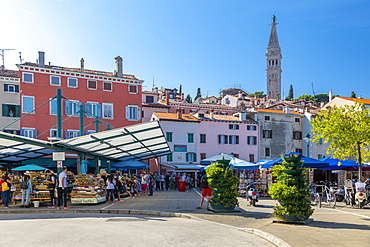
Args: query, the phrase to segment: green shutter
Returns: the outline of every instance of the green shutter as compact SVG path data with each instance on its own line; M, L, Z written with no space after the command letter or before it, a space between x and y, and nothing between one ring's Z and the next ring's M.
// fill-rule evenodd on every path
M6 104L2 104L2 116L6 116L4 117L8 116L8 105Z
M20 105L16 105L15 117L20 117L20 111L21 113Z

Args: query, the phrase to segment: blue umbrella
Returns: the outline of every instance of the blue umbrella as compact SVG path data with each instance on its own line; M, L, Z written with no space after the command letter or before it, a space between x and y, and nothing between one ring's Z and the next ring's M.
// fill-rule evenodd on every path
M330 163L329 164L329 166L324 168L320 168L320 169L331 170L339 170L344 169L350 167L358 167L357 163L351 160L342 160L336 159L329 157L325 157L327 158L318 159L321 161Z
M284 155L284 157L286 157L290 155L296 155L300 156L302 161L303 161L303 167L308 168L322 168L330 166L328 162L324 162L319 160L303 156L300 155L300 153L291 152ZM270 168L274 165L278 164L282 164L283 161L282 158L280 158L270 161L267 162L261 165L262 168Z
M148 169L149 167L150 166L142 162L138 161L134 159L129 159L127 160L126 160L113 164L111 167L115 169L144 169L144 168Z
M39 171L44 170L47 168L31 164L29 164L27 165L21 166L11 169L13 171Z

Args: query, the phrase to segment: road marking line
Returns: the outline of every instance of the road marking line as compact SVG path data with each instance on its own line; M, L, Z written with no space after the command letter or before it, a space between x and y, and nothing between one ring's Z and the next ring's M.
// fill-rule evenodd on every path
M348 211L343 211L335 209L329 209L327 210L331 210L343 213L350 214L366 218L369 218L370 220L370 216L361 215L356 213L346 212Z
M101 208L101 210L107 209L108 208L112 206L120 203L124 201L125 200L131 199L131 197L126 197L128 198L124 198L119 202L111 203L111 204L105 207Z

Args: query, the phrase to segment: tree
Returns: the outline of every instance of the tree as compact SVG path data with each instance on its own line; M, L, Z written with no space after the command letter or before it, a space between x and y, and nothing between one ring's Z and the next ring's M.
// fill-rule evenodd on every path
M362 173L361 164L364 162L370 162L370 110L360 103L356 101L355 105L347 105L339 108L335 106L334 107L320 112L312 121L312 129L314 136L314 141L319 142L321 138L326 143L331 143L326 152L332 154L334 158L344 160L352 157L356 158L358 165L359 179L360 181Z
M291 84L290 87L288 95L286 98L286 100L290 100L294 99L293 91L293 87Z
M298 100L315 101L315 97L311 95L302 95L298 97Z
M351 93L351 96L349 97L353 98L357 98L356 95L356 94L353 90Z
M188 103L192 103L192 99L189 93L186 97L185 101Z
M201 97L201 90L199 87L197 90L197 93L194 99L194 102L197 98Z
M329 98L328 94L319 94L315 95L315 100L318 104L316 105L318 105L322 102L326 103L325 104L329 102Z
M179 92L180 96L182 93L182 85L180 83Z
M266 97L266 93L265 95L263 91L257 91L248 95L250 97L262 98Z

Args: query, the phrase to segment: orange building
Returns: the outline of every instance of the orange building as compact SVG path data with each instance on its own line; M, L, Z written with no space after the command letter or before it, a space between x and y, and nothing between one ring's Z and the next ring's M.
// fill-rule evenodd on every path
M142 86L143 80L139 80L133 75L123 74L123 62L121 57L116 57L116 70L113 72L108 72L85 69L83 58L80 62L80 68L72 68L49 65L45 65L44 52L39 52L39 56L38 63L25 63L17 65L19 69L20 86L21 92L20 98L21 108L20 133L24 136L46 140L49 137L57 137L57 122L56 118L57 108L57 100L52 98L56 96L56 89L62 89L62 138L72 138L80 135L80 121L79 112L82 106L84 113L84 125L83 133L87 134L95 132L96 128L95 121L97 116L99 120L99 131L106 129L131 125L141 123L142 91Z

